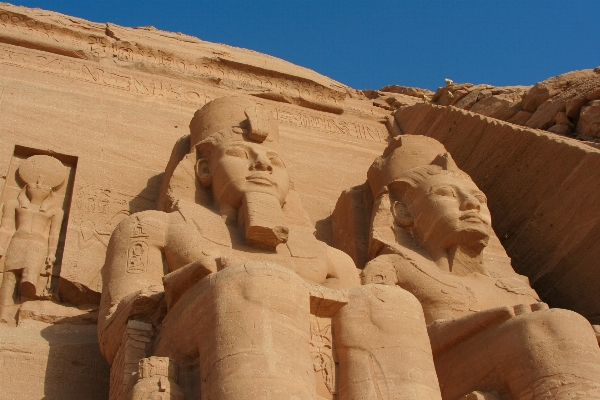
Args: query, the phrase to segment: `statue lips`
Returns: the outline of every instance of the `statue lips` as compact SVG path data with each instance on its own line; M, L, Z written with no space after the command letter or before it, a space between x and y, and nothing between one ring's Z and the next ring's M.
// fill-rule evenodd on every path
M268 175L258 173L260 174L253 174L249 176L245 177L247 181L262 185L273 186L277 186L276 182L273 181Z
M481 223L485 225L487 225L481 216L478 212L466 212L459 217L459 220L462 221L476 223Z

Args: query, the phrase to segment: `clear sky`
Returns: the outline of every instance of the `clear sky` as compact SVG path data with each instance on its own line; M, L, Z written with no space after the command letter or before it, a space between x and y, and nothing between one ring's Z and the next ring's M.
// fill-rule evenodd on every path
M397 1L385 0L247 0L243 1L221 0L206 1L198 0L14 0L13 4L47 9L97 22L111 22L124 26L153 26L163 30L181 32L207 40L246 48L269 54L309 68L357 89L376 89L391 83L433 89L443 85L446 77L458 82L487 83L495 85L530 84L571 70L593 68L600 65L600 0L541 1L509 0L454 1L450 0Z

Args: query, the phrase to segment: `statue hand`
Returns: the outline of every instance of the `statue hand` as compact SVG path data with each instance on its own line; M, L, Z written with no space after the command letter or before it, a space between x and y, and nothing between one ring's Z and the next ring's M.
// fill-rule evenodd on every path
M168 274L163 277L163 282L167 306L169 310L174 305L185 292L205 277L217 271L217 261L215 258L218 254L211 256L203 257L176 270Z
M45 261L45 265L48 267L52 267L54 264L56 260L56 257L53 255L48 255Z
M164 291L162 286L158 285L152 285L133 294L129 302L130 307L128 319L134 319L150 323L154 325L158 324L162 319L166 313L164 298Z
M395 267L390 257L383 256L379 256L367 264L361 273L361 281L363 285L372 283L375 284L394 285L398 284L398 280Z

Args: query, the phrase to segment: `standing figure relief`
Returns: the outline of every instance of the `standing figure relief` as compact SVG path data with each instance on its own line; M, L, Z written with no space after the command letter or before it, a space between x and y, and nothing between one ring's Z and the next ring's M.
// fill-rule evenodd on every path
M34 155L23 161L18 170L19 177L25 184L16 199L8 200L4 205L0 229L0 257L4 257L4 275L0 291L0 321L7 322L13 318L12 306L19 295L23 298L32 299L39 297L37 286L40 275L45 268L50 270L55 262L60 231L64 213L61 205L56 203L55 192L64 182L67 176L67 168L56 158L45 155Z

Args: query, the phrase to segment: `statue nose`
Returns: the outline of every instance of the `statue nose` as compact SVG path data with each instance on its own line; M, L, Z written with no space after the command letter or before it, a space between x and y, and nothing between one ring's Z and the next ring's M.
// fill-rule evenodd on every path
M267 171L272 172L272 165L268 157L258 154L252 166L254 170L263 171Z
M462 203L461 202L460 210L462 211L471 210L475 210L479 211L481 207L479 200L474 196L470 194L465 194L465 196Z

